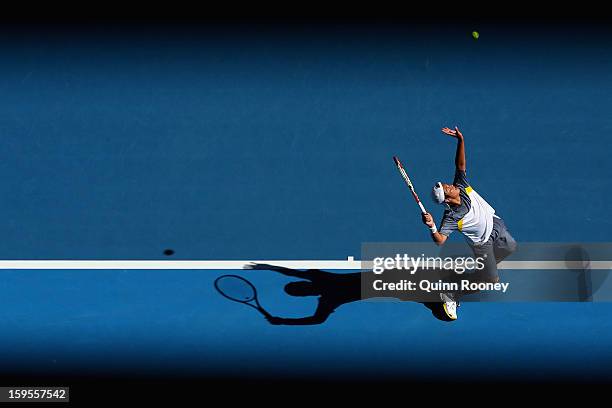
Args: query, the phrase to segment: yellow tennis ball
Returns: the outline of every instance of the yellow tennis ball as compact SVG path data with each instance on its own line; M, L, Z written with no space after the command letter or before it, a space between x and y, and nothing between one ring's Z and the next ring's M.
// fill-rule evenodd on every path
M472 37L477 40L479 37L479 33L477 31L473 31L472 33Z

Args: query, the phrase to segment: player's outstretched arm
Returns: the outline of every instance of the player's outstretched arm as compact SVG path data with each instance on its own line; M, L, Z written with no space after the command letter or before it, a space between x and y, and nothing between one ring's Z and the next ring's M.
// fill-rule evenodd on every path
M462 134L457 126L454 130L447 127L442 129L442 132L448 135L457 139L457 146L455 160L455 165L457 170L466 171L466 161L465 154L464 139Z
M312 269L304 271L292 269L274 265L259 263L250 263L243 266L243 269L258 270L266 270L275 271L287 276L295 277L303 279L309 279L318 278L326 274L330 274L327 272Z

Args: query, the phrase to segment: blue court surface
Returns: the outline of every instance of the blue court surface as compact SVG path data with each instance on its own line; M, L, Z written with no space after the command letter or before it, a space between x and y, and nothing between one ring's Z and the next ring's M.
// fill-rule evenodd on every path
M608 242L612 225L606 196L611 189L612 87L612 32L603 27L550 27L480 26L480 39L471 38L472 26L448 26L224 27L174 29L57 31L6 29L0 41L0 137L0 207L3 236L1 260L244 260L333 260L359 256L363 242L416 242L428 240L428 232L390 157L399 154L438 222L442 212L426 199L435 180L452 181L455 142L438 131L444 126L459 126L465 135L469 180L495 207L518 242ZM336 378L438 378L442 367L458 378L612 380L612 304L604 302L463 303L458 322L441 322L418 303L365 301L340 306L323 325L275 327L252 309L221 297L212 284L220 274L236 273L252 280L263 306L277 317L302 317L313 313L317 298L294 298L283 292L283 285L294 279L266 270L9 270L0 270L0 365L2 374L98 374Z

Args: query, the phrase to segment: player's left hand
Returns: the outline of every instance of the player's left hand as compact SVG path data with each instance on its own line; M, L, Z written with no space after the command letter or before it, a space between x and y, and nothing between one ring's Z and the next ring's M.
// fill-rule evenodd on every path
M447 127L443 128L442 131L444 133L452 137L459 138L457 139L462 139L463 137L463 135L456 125L454 130Z

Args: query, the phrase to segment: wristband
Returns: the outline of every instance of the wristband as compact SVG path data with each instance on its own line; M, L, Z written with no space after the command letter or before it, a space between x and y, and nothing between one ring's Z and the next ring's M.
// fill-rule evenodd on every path
M436 225L434 224L433 226L429 228L431 233L434 234L438 231Z

